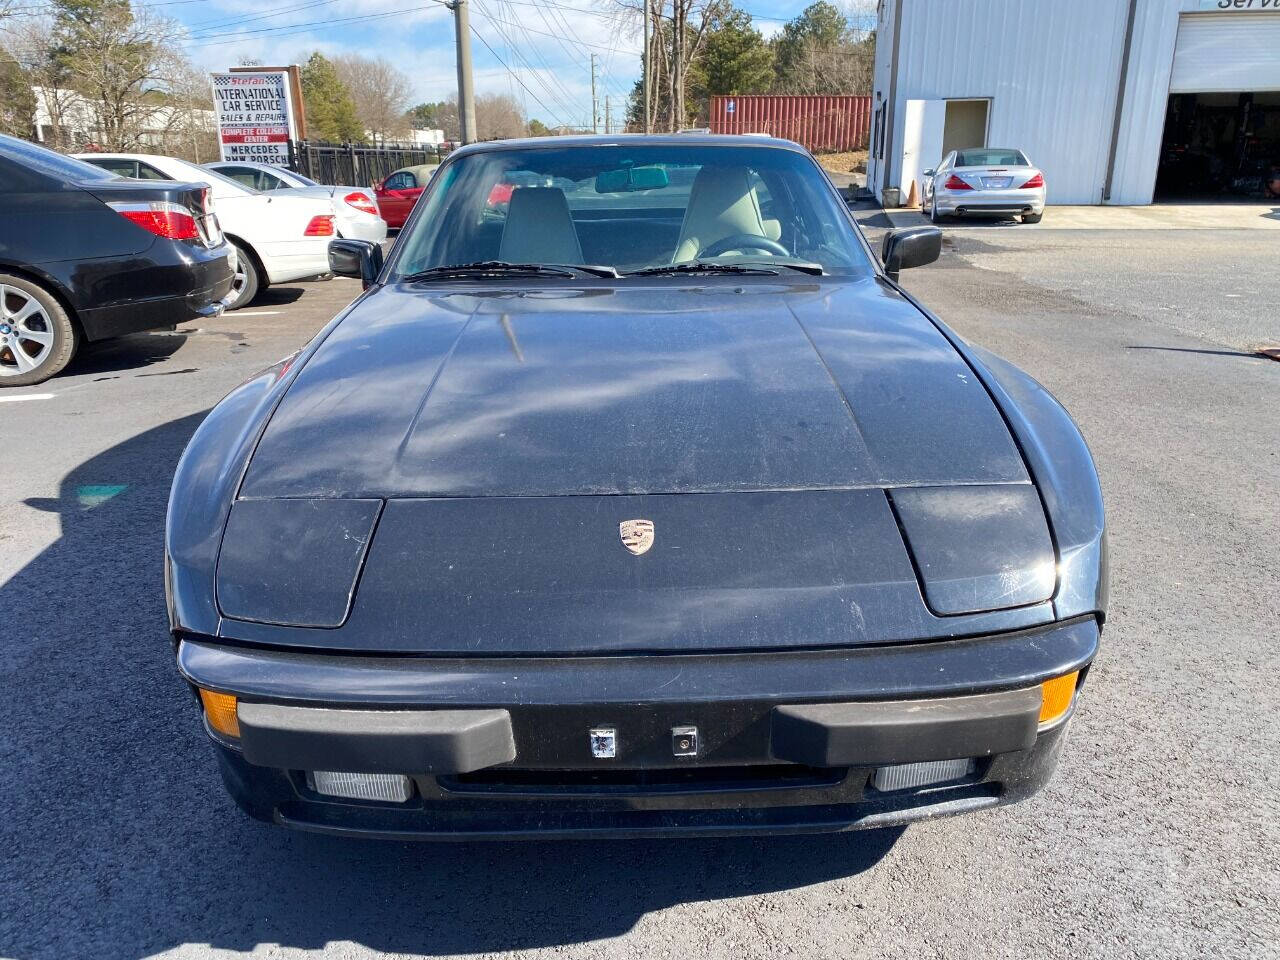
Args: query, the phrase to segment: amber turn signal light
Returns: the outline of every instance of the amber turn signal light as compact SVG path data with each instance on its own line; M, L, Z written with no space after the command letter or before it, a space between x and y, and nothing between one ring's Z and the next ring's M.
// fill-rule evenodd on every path
M214 731L229 737L239 738L240 734L237 712L237 700L234 695L219 693L201 689L199 691L209 725Z
M1046 681L1042 683L1042 704L1039 716L1039 723L1044 724L1059 719L1068 711L1072 704L1077 683L1078 671Z

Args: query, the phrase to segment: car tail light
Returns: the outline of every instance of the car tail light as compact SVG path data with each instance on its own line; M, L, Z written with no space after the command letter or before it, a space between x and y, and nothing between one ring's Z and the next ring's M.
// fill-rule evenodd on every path
M972 190L972 186L953 173L944 184L944 188L950 190Z
M1042 685L1042 704L1039 716L1039 724L1049 723L1063 716L1071 707L1077 686L1078 672L1074 672L1046 681Z
M199 692L209 727L216 732L230 737L239 738L240 732L237 709L237 698L233 695L213 692L200 688Z
M113 203L107 204L117 213L156 236L178 240L199 239L199 233L195 219L187 208L181 205L166 201L155 201L135 203Z
M1041 173L1037 173L1021 185L1020 189L1037 188L1041 188L1045 185Z
M334 227L334 217L331 215L317 215L311 219L304 232L304 235L310 237L326 237L333 236L335 232Z
M375 205L365 194L358 192L353 192L344 197L344 202L348 205L364 213L373 215L377 215L378 211Z

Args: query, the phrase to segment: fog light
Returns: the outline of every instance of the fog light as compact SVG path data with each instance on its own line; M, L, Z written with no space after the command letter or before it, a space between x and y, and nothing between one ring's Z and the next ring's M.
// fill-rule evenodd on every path
M409 799L412 789L410 778L403 775L321 771L311 771L307 777L309 786L316 792L325 795L351 799L372 800L403 803Z
M237 698L233 695L200 689L199 693L203 704L208 724L213 730L228 737L239 738L240 734L237 712Z
M975 761L971 758L924 762L882 767L877 769L871 782L875 789L886 792L909 789L953 781L971 775L975 769Z
M1039 716L1039 724L1046 724L1062 717L1071 708L1078 679L1078 671L1046 681L1042 685L1042 704Z

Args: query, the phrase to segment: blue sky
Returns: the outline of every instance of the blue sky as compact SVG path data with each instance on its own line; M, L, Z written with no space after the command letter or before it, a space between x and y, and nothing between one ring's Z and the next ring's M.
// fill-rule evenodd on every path
M456 90L452 13L434 0L249 0L153 0L151 7L182 22L190 32L189 55L203 70L221 70L250 58L271 65L299 62L313 49L332 55L351 52L387 57L413 78L414 102L442 100ZM549 124L587 125L590 115L590 53L597 54L602 115L604 95L609 95L618 114L639 72L640 26L608 0L470 0L476 90L513 94L525 104L526 115ZM764 34L771 35L806 6L809 0L752 0L743 4ZM869 0L846 0L845 5L865 5Z

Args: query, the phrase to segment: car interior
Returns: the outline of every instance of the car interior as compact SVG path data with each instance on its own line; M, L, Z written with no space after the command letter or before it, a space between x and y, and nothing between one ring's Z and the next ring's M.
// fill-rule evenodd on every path
M842 212L834 204L818 202L813 186L768 165L710 162L700 164L662 163L590 170L512 169L485 163L450 173L414 231L427 234L409 239L406 273L442 264L461 264L495 260L518 263L611 265L623 271L716 258L743 258L755 261L773 256L845 268L856 262L835 221Z

